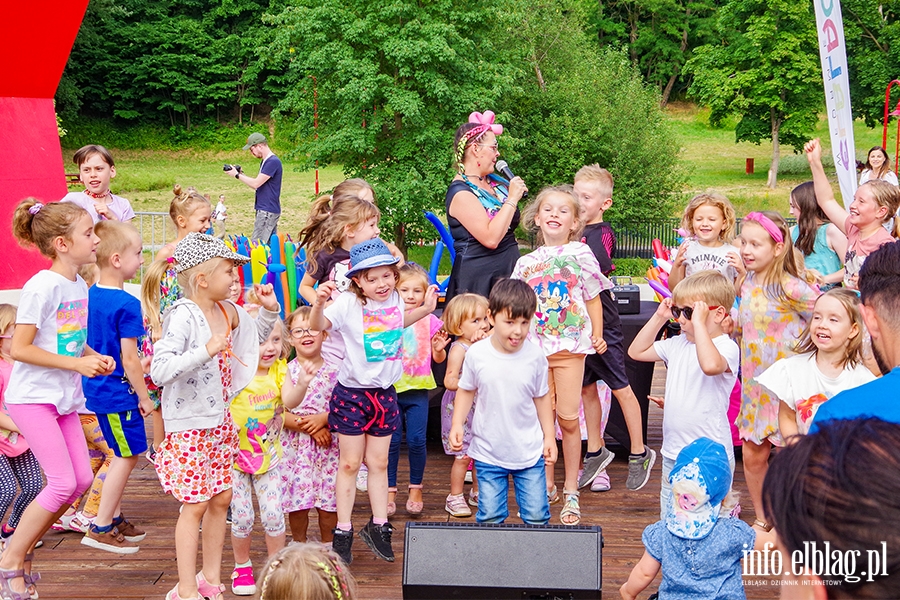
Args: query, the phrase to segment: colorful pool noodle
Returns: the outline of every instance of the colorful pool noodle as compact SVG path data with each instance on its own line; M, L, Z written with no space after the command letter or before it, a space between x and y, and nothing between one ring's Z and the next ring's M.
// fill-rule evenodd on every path
M289 240L285 242L284 251L285 263L287 267L286 272L287 286L291 312L298 307L297 300L298 289L297 272L294 264L295 246L293 242Z
M649 285L656 293L664 298L671 298L672 294L669 290L658 281L648 278L647 282Z
M660 239L656 238L652 240L652 245L653 253L655 258L665 260L669 260L669 254L666 248L662 243Z
M253 286L253 277L251 265L247 262L239 271L242 285L242 289L247 289ZM247 238L243 236L236 239L236 244L238 248L238 253L246 256L250 256L250 251Z
M268 258L265 245L261 244L258 244L250 250L252 279L253 283L264 283L267 272Z
M270 259L267 269L268 271L267 282L272 284L275 295L278 300L281 307L280 314L282 319L284 319L288 303L285 296L285 287L283 284L281 275L285 274L286 268L281 259L282 255L282 242L280 238L277 234L273 234L270 239L269 250L270 248Z

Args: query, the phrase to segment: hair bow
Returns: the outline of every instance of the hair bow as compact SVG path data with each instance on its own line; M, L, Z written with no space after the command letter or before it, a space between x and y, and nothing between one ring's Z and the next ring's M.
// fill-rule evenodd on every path
M483 113L473 112L469 115L469 123L475 123L483 126L487 126L486 129L490 129L495 135L499 135L503 133L503 126L499 124L495 124L495 112L488 110Z

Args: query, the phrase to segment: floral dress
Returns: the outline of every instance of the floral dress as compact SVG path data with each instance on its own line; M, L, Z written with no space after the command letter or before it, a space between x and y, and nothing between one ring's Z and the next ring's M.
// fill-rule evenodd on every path
M458 451L451 450L449 436L452 425L455 398L456 392L448 390L446 390L442 398L441 405L441 434L444 450L447 455L461 457L467 455L467 451L472 439L472 424L477 396L474 400L470 411L463 426L463 440L462 449ZM460 341L455 341L451 346L460 345L466 352L472 345Z
M308 434L283 428L281 434L282 456L280 467L282 486L283 508L285 513L307 510L314 507L329 512L336 512L335 484L339 465L339 451L337 434L333 434L331 446L321 448ZM337 380L338 366L325 362L310 382L305 397L298 406L290 411L293 415L304 416L328 412L329 401ZM294 383L298 380L301 368L300 362L296 359L288 363L288 373Z
M768 438L776 445L782 444L778 429L779 399L773 396L757 381L757 377L777 361L793 354L793 346L811 317L818 291L798 278L787 275L783 283L784 291L789 301L772 299L775 290L767 290L755 282L756 273L750 272L742 285L735 333L740 336L741 355L742 397L740 411L735 423L742 439L758 444Z

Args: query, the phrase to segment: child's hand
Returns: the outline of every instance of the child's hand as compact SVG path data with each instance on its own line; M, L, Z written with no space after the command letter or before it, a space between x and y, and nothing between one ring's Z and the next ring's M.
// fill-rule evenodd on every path
M207 352L211 358L215 356L227 348L228 342L226 336L219 334L214 334L210 339L206 345Z
M328 413L317 413L319 414L310 415L300 418L300 430L311 436L324 429L327 429L327 423Z
M696 301L693 305L693 311L691 321L695 326L701 324L705 325L706 319L709 313L709 308L706 302L702 301Z
M332 441L332 436L329 430L326 428L318 431L310 436L316 444L320 447L326 447L331 445Z
M655 403L660 409L664 409L664 397L660 396L654 396L648 395L647 398L651 401Z
M849 278L847 288L854 290L858 290L858 285L859 277L858 273L853 275Z
M673 303L671 298L665 298L660 302L656 311L655 316L659 317L665 320L671 320L674 318L672 314L671 309Z
M336 289L336 284L332 281L320 283L316 290L316 301L315 305L318 307L324 307Z
M450 341L449 335L442 328L433 336L431 341L432 345L432 349L433 353L438 353L442 351L446 348Z
M607 349L607 344L602 336L593 336L592 334L591 339L592 346L597 354L604 354Z
M557 461L558 451L556 441L554 437L545 437L544 442L543 457L546 465L553 465Z
M82 375L91 378L104 375L111 373L115 366L115 364L111 357L95 354L90 354L77 359L76 371ZM113 361L112 367L109 365L108 361Z
M303 385L308 386L318 371L316 367L312 362L306 361L298 361L301 367L301 369L298 375L298 379L295 386Z
M116 220L107 203L103 201L95 201L93 205L95 210L98 215L108 220Z
M432 312L436 309L437 305L437 295L438 287L435 285L430 285L426 291L425 298L424 296L423 306L427 307L428 312Z
M490 331L481 330L477 330L472 337L470 341L474 342L479 341L486 338L490 336Z
M110 356L102 355L100 357L105 360L105 370L101 374L105 376L112 374L116 367L116 362L114 358Z
M153 356L145 356L141 358L141 362L142 372L146 375L150 374L150 369L152 361Z
M463 431L461 426L453 425L450 430L448 440L451 450L458 452L462 450L463 444Z
M722 333L730 337L734 330L734 322L729 312L723 319L721 325Z
M686 239L679 247L677 251L675 259L673 263L673 268L680 268L684 267L687 257L686 250L689 244L690 240Z
M148 398L144 398L139 401L139 409L142 417L146 417L151 415L154 409L153 402Z
M807 142L804 147L807 159L810 164L821 163L821 145L819 139L817 138Z
M277 298L274 293L274 287L270 284L254 284L254 291L259 299L262 306L266 309L272 312L277 312L281 308Z
M744 265L743 260L737 252L732 251L727 254L727 260L729 265L734 268L738 275L738 279L746 275L746 269Z

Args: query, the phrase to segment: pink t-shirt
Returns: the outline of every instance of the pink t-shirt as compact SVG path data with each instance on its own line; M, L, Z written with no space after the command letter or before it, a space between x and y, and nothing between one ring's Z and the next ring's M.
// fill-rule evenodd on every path
M894 242L894 238L883 227L879 227L876 232L864 239L860 238L860 229L850 223L849 215L845 222L845 229L848 245L845 257L845 270L844 285L849 287L851 278L858 274L867 256L886 243Z
M129 221L136 216L128 200L118 196L110 194L111 195L107 198L110 211L121 221ZM91 216L95 223L99 222L101 219L94 207L95 200L83 192L70 192L60 201L65 202L72 202L84 208Z
M29 447L23 436L19 435L17 432L13 432L0 428L0 454L10 457L17 456L27 451ZM8 385L13 365L0 358L0 410L9 417L5 402L5 392Z

